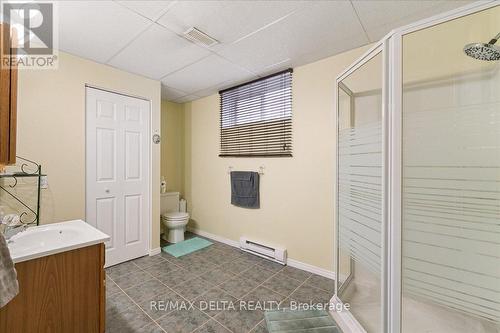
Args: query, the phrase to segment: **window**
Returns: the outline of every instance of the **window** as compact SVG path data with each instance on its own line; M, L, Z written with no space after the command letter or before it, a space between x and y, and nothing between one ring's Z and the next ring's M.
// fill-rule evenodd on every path
M220 91L221 112L220 119L221 150L219 156L224 157L234 156L245 157L263 156L262 157L292 156L292 68L245 84Z

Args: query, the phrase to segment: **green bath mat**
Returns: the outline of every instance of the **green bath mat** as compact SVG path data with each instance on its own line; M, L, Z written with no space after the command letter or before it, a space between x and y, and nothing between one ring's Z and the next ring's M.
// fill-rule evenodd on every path
M197 237L192 238L187 240L182 241L178 243L166 246L161 249L165 252L177 258L212 245L213 243L205 239Z
M265 311L265 319L269 333L320 333L341 333L341 331L336 324L332 317L324 310L297 310L283 309L285 310L271 311Z

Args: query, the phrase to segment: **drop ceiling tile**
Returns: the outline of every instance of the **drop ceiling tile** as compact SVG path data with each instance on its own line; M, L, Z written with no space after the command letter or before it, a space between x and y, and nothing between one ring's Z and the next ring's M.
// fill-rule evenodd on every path
M61 1L57 3L59 31L59 48L63 51L96 61L101 63L105 62L128 43L132 39L147 28L152 22L112 1L93 1L90 5L88 1Z
M251 33L303 7L311 4L311 1L179 1L163 16L157 22L179 34L183 33L189 28L193 26L201 30L224 44L230 43Z
M120 4L141 15L153 21L155 21L165 13L176 1L171 1L153 0L155 1L147 0L138 1L136 0L121 0L123 1L118 1Z
M212 55L167 76L161 79L163 84L190 93L190 94L216 85L227 81L244 80L250 80L256 77L254 74L216 55Z
M364 45L369 42L350 2L338 1L316 1L310 6L269 27L231 45L223 47L215 52L234 62L260 75L273 70L277 71L287 67L291 64L295 66L318 60L344 51Z
M184 92L177 89L162 85L161 88L161 96L162 100L167 100L172 101L188 95L188 94Z
M207 50L197 46L180 37L161 26L157 24L152 24L149 28L112 59L109 62L110 65L123 69L127 71L140 74L155 79L159 79L166 75L203 58L211 53Z
M445 0L439 1L423 1L419 0L405 1L386 1L354 0L352 2L360 19L368 34L371 41L377 41L383 37L393 29L415 22L421 19L427 18L432 16L464 5L474 1L449 1Z

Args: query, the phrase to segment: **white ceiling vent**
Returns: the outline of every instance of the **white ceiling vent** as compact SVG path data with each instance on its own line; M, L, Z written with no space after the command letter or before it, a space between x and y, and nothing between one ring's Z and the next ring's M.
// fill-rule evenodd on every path
M185 33L184 31L183 37L190 41L201 45L206 47L210 47L220 42L210 36L194 27L190 27Z

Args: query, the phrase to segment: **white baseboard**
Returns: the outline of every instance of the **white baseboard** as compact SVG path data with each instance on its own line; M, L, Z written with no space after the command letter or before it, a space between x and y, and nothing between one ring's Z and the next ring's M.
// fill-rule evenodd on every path
M209 238L216 241L235 247L239 248L239 243L238 241L234 241L220 236L206 232L201 230L188 227L187 230L195 234L199 235L203 237Z
M296 268L316 274L331 279L335 279L335 272L331 271L302 262L294 259L288 258L287 261L287 265ZM188 227L187 230L195 234L202 236L234 247L239 248L239 242L232 240L213 234L197 229L192 228Z
M288 258L287 261L287 265L306 271L325 277L334 280L335 278L335 272L331 271L315 266L299 261L294 259Z
M149 251L149 256L151 256L156 255L161 253L161 247L157 247L159 248L151 249Z

